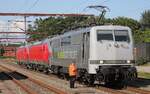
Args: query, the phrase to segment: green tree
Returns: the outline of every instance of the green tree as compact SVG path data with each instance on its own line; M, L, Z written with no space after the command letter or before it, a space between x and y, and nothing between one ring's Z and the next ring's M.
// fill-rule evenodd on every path
M148 10L144 11L141 15L141 19L140 22L142 27L140 31L139 29L137 33L136 31L135 38L136 42L150 42L150 10Z
M86 17L48 17L50 18L43 19L39 18L41 19L36 19L35 23L34 21L34 26L29 25L29 30L28 28L29 36L30 38L35 39L43 39L47 37L48 36L50 36L60 34L65 32L69 29L77 27L82 25L87 21L84 21L88 18ZM41 34L30 34L30 32L38 32Z
M140 30L136 30L134 33L134 37L133 35L134 39L135 44L144 42L144 32L143 32Z
M144 42L150 42L150 29L146 29L148 30L145 30L143 35L144 37Z
M113 24L116 25L128 26L129 27L133 30L131 31L135 31L140 29L140 23L138 21L131 18L123 17L116 17L118 18L113 18L112 21ZM111 21L111 20L110 19L110 21Z
M150 10L147 10L143 12L141 18L140 23L141 21L141 23L145 30L145 28L150 28Z
M97 20L98 22L98 17L96 16L94 17L51 17L44 19L36 19L34 26L29 26L29 30L27 31L32 32L40 32L40 34L29 34L30 38L37 40L43 39L47 37L48 36L50 36L60 34L65 32L69 29L85 26L92 25L90 24L98 23ZM135 37L138 37L140 32L138 31L140 27L140 23L137 21L133 19L125 17L118 17L116 18L111 19L109 18L104 18L102 23L107 23L117 25L127 26L131 28L133 32L134 35L137 34ZM139 38L135 39L138 40L138 39ZM101 23L100 21L99 23Z

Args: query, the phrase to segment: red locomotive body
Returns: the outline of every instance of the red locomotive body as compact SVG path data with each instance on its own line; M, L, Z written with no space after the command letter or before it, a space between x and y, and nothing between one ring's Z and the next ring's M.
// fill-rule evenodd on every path
M51 55L51 53L48 48L48 46L45 42L45 44L41 44L35 45L29 47L29 58L30 62L40 63L44 63L49 64L49 58Z
M17 60L20 62L26 62L28 59L28 55L27 48L25 47L20 47L22 48L18 48L16 54Z
M25 63L30 63L34 64L32 63L36 64L34 63L38 64L42 64L40 65L44 64L43 65L51 63L49 61L49 59L52 55L52 53L50 49L49 48L48 44L46 43L42 43L40 44L32 45L18 48L16 54L17 61L20 63L22 62ZM29 61L31 62L28 62Z

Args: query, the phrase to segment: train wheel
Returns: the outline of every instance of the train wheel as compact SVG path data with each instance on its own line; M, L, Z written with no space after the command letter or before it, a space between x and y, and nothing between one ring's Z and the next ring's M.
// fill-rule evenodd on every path
M21 65L20 61L17 61L17 64L20 65Z
M90 75L87 73L83 75L82 76L80 79L80 83L82 83L89 86L93 86L95 81L94 77L95 78L93 75Z
M58 76L59 78L64 79L65 79L65 74L63 73L59 73Z
M45 67L44 69L44 73L47 74L49 74L50 71L49 71L48 67Z
M29 69L30 69L30 68L29 64L26 64L26 68Z

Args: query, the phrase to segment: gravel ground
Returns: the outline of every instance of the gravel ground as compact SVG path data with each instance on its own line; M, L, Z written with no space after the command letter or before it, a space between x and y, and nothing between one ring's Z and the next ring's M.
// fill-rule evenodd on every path
M24 83L33 90L37 92L39 93L37 94L53 94L55 93L51 92L48 90L36 84L29 80L25 80L27 81L21 81Z
M48 83L52 86L57 87L57 88L68 92L68 94L98 94L100 93L95 93L96 91L95 89L87 87L82 85L76 84L76 87L78 87L74 89L70 89L69 86L69 82L65 80L60 79L55 76L50 74L51 75L47 75L40 73L36 72L27 70L22 68L20 68L20 66L13 64L10 65L10 62L8 66L11 66L8 68L11 68L20 72L30 75L32 75L32 77L37 79L38 80L45 82L46 84ZM79 93L80 92L82 93Z
M0 94L26 94L26 92L24 91L17 85L7 77L3 75L3 74L0 70Z
M6 81L3 83L6 88L12 93L9 94L28 94L24 91L17 85L11 81ZM3 92L2 94L8 94L4 92Z

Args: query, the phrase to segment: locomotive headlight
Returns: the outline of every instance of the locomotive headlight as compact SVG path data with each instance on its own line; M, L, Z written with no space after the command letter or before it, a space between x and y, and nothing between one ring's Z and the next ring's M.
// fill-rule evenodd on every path
M103 64L105 62L102 60L100 60L100 64Z
M129 60L127 60L127 63L131 63L131 61Z

